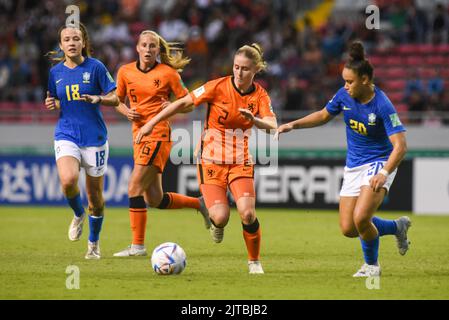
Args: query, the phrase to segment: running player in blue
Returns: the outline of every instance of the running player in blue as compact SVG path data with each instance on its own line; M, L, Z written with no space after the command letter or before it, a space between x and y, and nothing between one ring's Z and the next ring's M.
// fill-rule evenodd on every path
M100 109L100 104L107 106L118 106L119 102L115 92L116 86L115 82L105 67L100 61L90 57L90 44L88 35L84 25L80 24L78 28L73 25L64 26L59 31L59 46L63 54L62 58L53 57L59 52L50 52L49 56L54 61L60 62L52 67L49 75L47 97L45 101L46 108L51 110L59 109L59 120L56 126L54 147L59 177L64 194L74 212L74 217L69 228L68 236L71 241L76 241L80 239L84 220L86 215L81 201L78 183L80 167L84 167L86 172L86 188L88 201L89 221L90 231L86 259L100 259L99 236L103 221L104 202L103 197L103 177L107 167L108 151L107 130Z
M373 68L365 56L363 45L359 42L355 42L350 46L349 59L344 68L342 74L345 84L328 103L325 108L295 121L280 126L274 138L293 129L304 129L323 125L342 112L346 123L347 145L347 157L343 183L340 195L340 227L343 234L349 238L360 237L365 263L353 277L361 277L380 276L381 270L378 260L379 237L386 235L395 235L400 255L404 255L410 246L407 237L408 228L412 225L410 219L405 216L395 220L385 220L374 216L393 182L398 167L405 155L407 149L406 145L405 130L394 107L383 91L376 87L373 83Z

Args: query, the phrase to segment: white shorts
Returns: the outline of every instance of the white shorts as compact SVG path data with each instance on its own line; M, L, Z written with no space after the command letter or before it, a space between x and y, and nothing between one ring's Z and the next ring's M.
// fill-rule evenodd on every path
M108 142L101 146L95 147L80 147L74 143L70 141L64 140L58 140L54 142L56 162L60 158L64 156L71 156L77 159L80 163L80 167L83 167L88 175L92 177L98 177L103 176L107 168L107 165L109 153L109 149Z
M344 178L342 187L340 192L340 196L355 197L360 195L360 191L362 186L370 186L370 179L378 173L385 165L386 161L380 161L352 168L344 167ZM383 187L388 192L394 180L397 170L397 169L390 173Z

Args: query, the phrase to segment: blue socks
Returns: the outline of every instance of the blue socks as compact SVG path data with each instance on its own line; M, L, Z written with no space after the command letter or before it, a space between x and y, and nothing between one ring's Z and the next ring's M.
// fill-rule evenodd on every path
M380 236L389 235L395 235L397 231L397 226L395 221L393 220L385 220L377 217L373 217L372 220L373 223L376 227Z
M103 216L93 216L90 215L88 216L89 220L89 227L90 231L89 236L89 241L91 242L95 242L99 240L99 236L102 226L103 220Z
M78 193L75 197L71 198L67 198L67 200L71 208L73 209L75 216L80 217L85 213L84 208L82 204L80 194Z
M365 262L370 265L374 265L377 264L378 259L379 241L379 236L375 239L370 241L366 241L360 238L361 243L364 256Z

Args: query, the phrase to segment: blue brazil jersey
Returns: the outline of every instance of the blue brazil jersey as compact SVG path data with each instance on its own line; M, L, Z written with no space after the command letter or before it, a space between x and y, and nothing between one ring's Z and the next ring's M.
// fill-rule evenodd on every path
M387 160L392 151L393 147L389 139L389 135L405 131L404 127L400 121L396 111L394 107L383 91L375 87L375 97L368 104L362 104L358 102L349 95L344 88L341 88L326 106L327 111L334 116L342 112L344 113L344 120L346 124L347 146L347 153L346 166L351 168L377 161L383 161Z
M55 129L55 140L67 140L75 143L80 147L99 146L103 145L107 140L107 130L100 109L100 104L93 104L79 100L82 94L86 94L95 95L106 94L115 89L116 85L114 80L105 67L99 60L87 57L80 65L72 69L68 68L61 62L51 68L48 83L48 89L51 96L60 100L60 111L59 120Z

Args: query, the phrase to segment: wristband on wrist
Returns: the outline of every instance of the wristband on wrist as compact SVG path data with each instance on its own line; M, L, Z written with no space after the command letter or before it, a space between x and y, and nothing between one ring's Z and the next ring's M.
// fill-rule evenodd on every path
M389 174L387 170L383 169L381 169L378 173L383 175L388 178Z
M102 96L101 95L97 96L99 97L99 102L97 102L101 104L102 100Z

